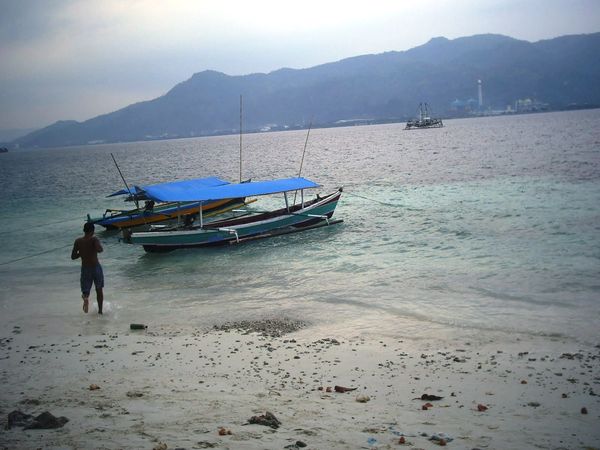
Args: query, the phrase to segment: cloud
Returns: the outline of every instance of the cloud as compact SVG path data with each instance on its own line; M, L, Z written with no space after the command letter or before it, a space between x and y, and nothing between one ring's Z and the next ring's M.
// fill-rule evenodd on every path
M598 31L600 2L593 0L422 0L418 1L386 0L317 0L290 2L271 0L240 1L176 0L109 0L95 1L73 0L0 0L0 53L3 67L0 73L0 128L41 126L65 118L84 119L162 94L197 71L212 69L234 75L275 70L282 67L302 68L361 54L407 49L424 43L434 36L456 37L491 32L528 40L538 40L565 34Z

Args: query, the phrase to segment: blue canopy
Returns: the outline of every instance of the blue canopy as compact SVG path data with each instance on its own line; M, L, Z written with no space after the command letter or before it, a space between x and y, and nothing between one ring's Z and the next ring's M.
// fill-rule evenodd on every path
M216 177L205 177L207 178L202 178L171 182L161 183L142 187L134 186L130 186L130 191L123 189L106 196L111 197L121 195L129 195L130 193L135 196L139 195L143 196L145 189L152 187L167 188L170 186L180 186L180 189L186 190L187 189L193 189L219 186L229 183Z
M317 183L301 177L295 178L280 179L264 181L246 182L235 184L226 184L212 187L200 186L193 187L180 183L166 183L162 185L145 186L141 188L145 191L146 196L154 200L163 202L168 201L202 201L265 195L303 189L320 187Z

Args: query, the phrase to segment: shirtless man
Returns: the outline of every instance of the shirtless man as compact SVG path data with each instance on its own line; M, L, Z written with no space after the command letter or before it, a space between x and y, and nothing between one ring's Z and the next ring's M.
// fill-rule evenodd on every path
M94 284L96 289L98 308L98 313L102 315L104 278L102 268L98 260L98 254L104 250L98 238L94 236L94 227L93 223L86 222L83 228L84 236L76 239L72 250L71 259L74 260L80 257L82 261L80 281L83 301L83 311L87 314L89 306L89 297L92 284Z

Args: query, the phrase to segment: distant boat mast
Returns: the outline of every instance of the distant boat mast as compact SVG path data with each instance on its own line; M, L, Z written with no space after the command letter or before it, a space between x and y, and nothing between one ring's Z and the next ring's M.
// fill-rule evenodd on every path
M240 146L239 167L239 181L241 184L242 180L242 110L243 104L242 95L240 95Z

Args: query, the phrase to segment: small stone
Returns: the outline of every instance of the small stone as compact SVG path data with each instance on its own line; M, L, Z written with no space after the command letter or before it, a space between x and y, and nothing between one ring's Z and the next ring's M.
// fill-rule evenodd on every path
M89 386L89 390L99 390L100 388L101 387L96 384L90 384Z
M581 410L581 414L588 414L588 411L586 407L582 407Z
M134 398L138 398L143 396L143 394L142 392L134 391L128 391L126 394L127 397Z
M362 394L356 397L356 401L360 403L367 403L369 400L370 402L370 397L366 395Z
M483 412L487 410L488 408L488 407L482 404L478 404L477 406L477 410L480 412Z

